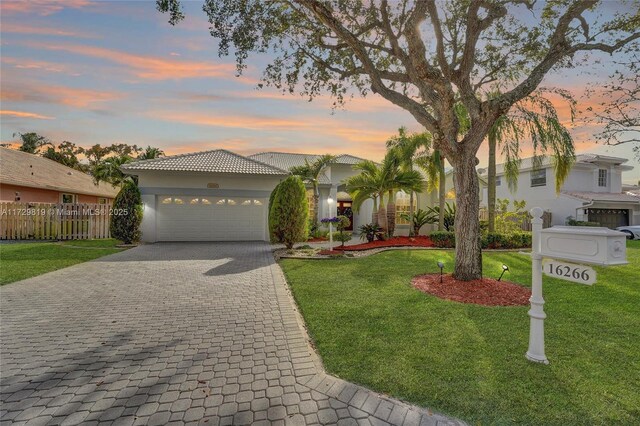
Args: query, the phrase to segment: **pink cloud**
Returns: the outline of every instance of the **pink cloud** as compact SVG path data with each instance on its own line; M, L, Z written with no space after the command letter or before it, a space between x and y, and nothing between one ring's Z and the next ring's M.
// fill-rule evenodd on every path
M35 113L21 111L7 110L0 110L0 116L6 116L20 118L29 118L49 120L55 119L56 118Z
M0 2L0 10L3 15L16 14L37 14L43 16L54 14L66 8L80 8L91 5L93 3L88 0L22 0L18 1L12 0L8 0Z
M78 76L81 74L67 66L67 65L44 61L38 61L20 58L4 57L2 59L2 63L12 65L14 68L24 70L38 70L56 73L65 73L74 76Z
M96 36L87 33L56 28L40 26L31 26L9 22L3 24L1 29L2 33L13 33L31 35L36 35L59 36L79 38L96 38Z
M126 66L130 72L139 78L149 80L183 79L188 78L211 77L227 77L232 76L235 70L235 64L217 64L209 62L184 60L180 59L169 59L151 56L137 55L121 51L92 46L68 44L26 43L30 47L40 48L57 51L63 51L75 54L103 59L107 61Z
M81 89L62 86L40 85L33 85L15 86L14 84L13 88L4 89L1 94L2 101L26 102L35 102L50 103L69 106L77 108L83 108L90 107L97 103L102 103L123 98L123 94L115 92L100 91L91 89Z
M237 128L253 130L280 130L299 129L311 127L310 122L302 120L242 115L240 116L215 114L166 112L150 113L151 117L156 119L179 122L187 124L228 128Z

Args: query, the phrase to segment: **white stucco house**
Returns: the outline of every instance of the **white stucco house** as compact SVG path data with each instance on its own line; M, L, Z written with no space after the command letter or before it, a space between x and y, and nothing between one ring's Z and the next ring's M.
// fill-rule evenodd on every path
M138 176L138 184L142 195L144 214L141 229L143 242L172 241L216 241L269 240L267 221L268 199L275 186L288 175L291 167L304 164L305 158L313 162L315 155L268 152L247 156L220 149L133 162L122 166L124 173ZM320 180L320 218L344 214L352 216L354 230L362 224L370 222L372 205L368 202L356 213L352 211L351 199L344 189L342 181L356 172L351 167L362 159L348 155L340 155L326 170ZM333 202L328 202L330 196Z
M598 222L603 226L613 228L619 226L640 224L640 197L622 190L622 172L632 170L633 167L625 164L628 160L623 158L591 154L579 154L559 193L555 192L555 175L553 165L550 158L545 158L540 168L534 170L532 158L523 159L518 178L517 189L513 192L509 189L504 172L504 164L497 165L496 198L515 200L526 200L527 208L540 207L552 213L552 225L564 225L570 216L577 220ZM484 200L488 199L485 188Z

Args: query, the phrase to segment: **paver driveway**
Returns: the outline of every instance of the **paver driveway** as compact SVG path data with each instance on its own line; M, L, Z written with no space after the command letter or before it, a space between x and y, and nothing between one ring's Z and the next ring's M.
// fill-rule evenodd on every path
M166 424L170 423L231 424L436 424L457 422L378 395L325 374L309 345L278 265L274 264L269 245L261 243L169 243L144 246L2 287L1 291L1 419L2 423L55 424Z

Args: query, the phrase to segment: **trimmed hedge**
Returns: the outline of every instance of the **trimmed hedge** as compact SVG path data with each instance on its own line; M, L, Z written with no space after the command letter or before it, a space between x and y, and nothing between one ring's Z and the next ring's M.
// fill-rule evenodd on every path
M510 249L531 247L532 241L532 236L530 232L520 232L518 233L505 234L495 233L489 233L483 236L481 240L482 248L497 249Z
M506 249L527 248L531 247L532 241L532 237L530 232L519 232L508 234L492 233L484 234L481 238L481 245L483 249ZM430 237L436 247L445 248L451 248L455 247L455 232L438 231L430 234Z
M270 198L269 227L272 242L280 243L284 243L287 249L291 249L295 243L307 241L308 203L306 196L306 189L302 180L296 176L289 176L278 185L274 190Z
M114 214L111 216L110 231L112 237L122 241L126 244L131 244L139 241L141 234L139 229L143 215L142 203L140 190L132 180L126 180L121 189L114 200L113 207Z
M447 231L437 231L430 234L429 236L433 242L436 247L447 248L451 248L455 247L455 233Z

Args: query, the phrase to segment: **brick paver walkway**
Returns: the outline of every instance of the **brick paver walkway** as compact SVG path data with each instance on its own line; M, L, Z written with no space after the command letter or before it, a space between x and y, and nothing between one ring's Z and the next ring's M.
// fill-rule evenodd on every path
M272 424L407 425L463 424L379 395L325 374L309 344L279 268L273 261L269 245L258 243L186 243L148 245L2 287L1 291L1 396L0 421L4 424L195 424L218 425Z

